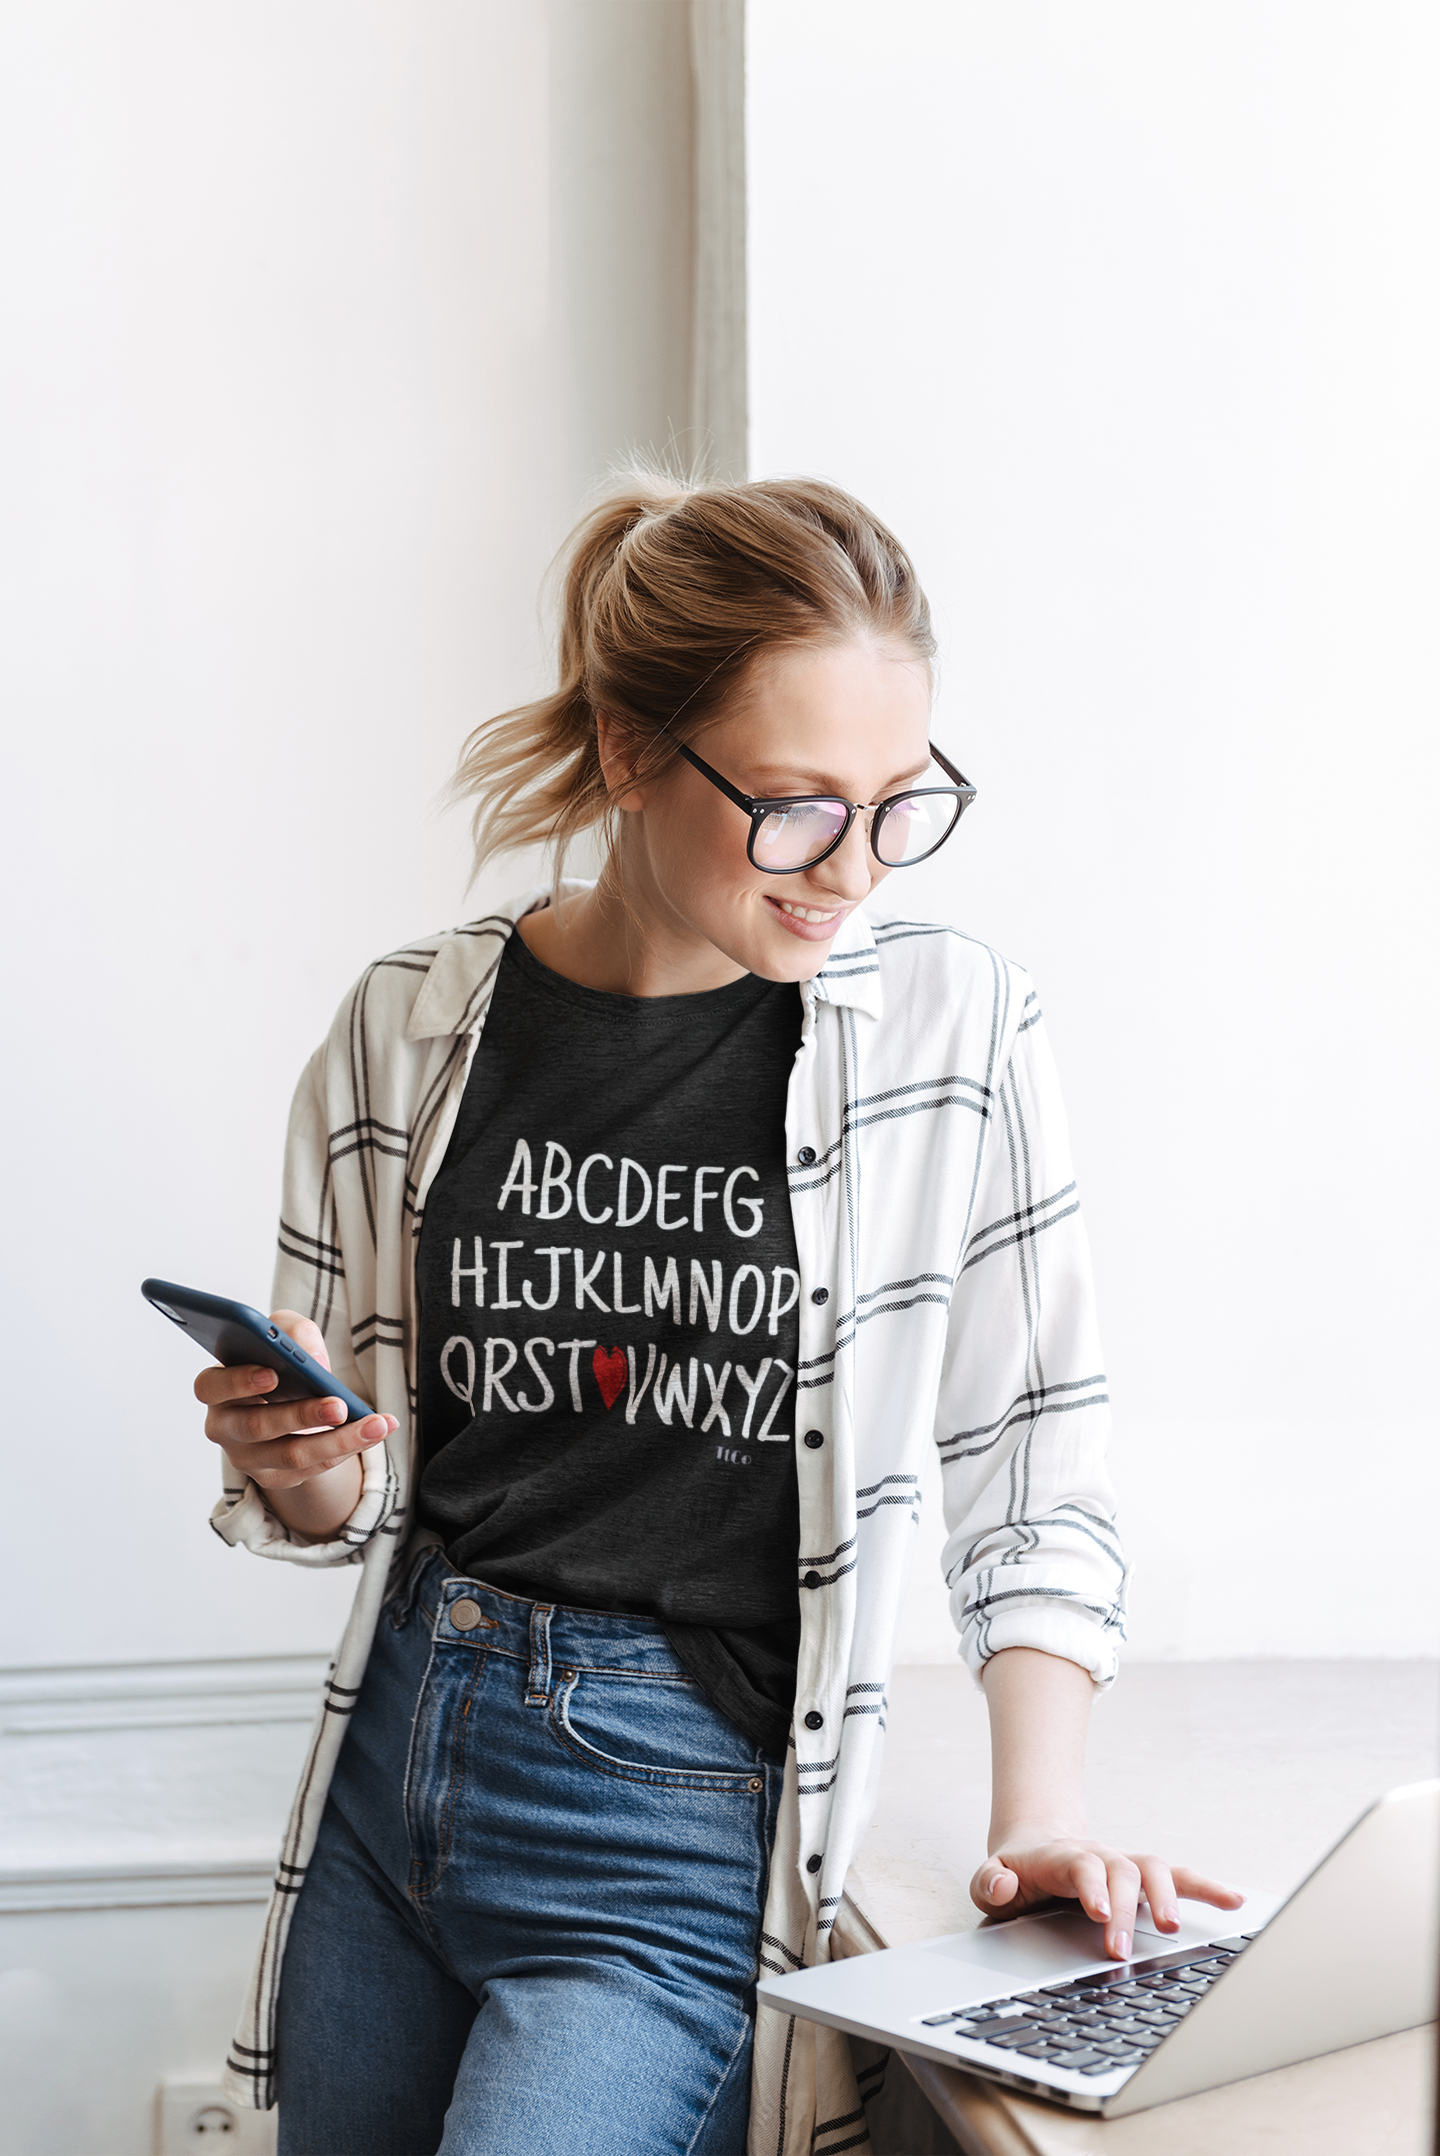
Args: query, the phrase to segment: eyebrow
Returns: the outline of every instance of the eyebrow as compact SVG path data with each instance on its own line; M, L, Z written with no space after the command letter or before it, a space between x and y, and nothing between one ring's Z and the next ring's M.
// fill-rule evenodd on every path
M781 788L777 797L782 798L789 792L805 792L847 800L849 796L829 776L816 772L804 772L795 767L763 765L752 767L758 787L752 793L752 798L763 798L763 782L768 779L776 783L783 778L797 778L798 786ZM879 789L877 798L882 798L925 774L932 759L928 756L923 763L892 778Z

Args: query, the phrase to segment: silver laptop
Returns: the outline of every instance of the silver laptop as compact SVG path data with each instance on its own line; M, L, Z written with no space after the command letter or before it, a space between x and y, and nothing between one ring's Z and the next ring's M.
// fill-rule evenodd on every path
M1242 1911L1224 1916L1187 1901L1178 1935L1137 1924L1134 1959L1121 1965L1104 1957L1103 1928L1076 1914L1045 1914L759 1981L762 2005L891 2045L1086 2112L1119 2116L1417 2025L1435 2016L1440 1965L1440 1780L1396 1789L1371 1806L1289 1898L1250 1894Z

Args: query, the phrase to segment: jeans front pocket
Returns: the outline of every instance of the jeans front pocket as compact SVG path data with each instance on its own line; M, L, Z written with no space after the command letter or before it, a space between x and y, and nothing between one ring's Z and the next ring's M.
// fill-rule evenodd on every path
M765 1792L765 1775L748 1740L713 1707L694 1680L681 1676L642 1676L625 1672L561 1669L552 1698L551 1729L558 1742L574 1757L601 1774L655 1786L754 1797Z

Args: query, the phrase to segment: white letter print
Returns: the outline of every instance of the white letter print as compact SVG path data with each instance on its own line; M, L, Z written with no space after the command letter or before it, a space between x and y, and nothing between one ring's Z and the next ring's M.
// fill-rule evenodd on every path
M726 1182L723 1195L723 1210L727 1225L736 1236L747 1239L760 1232L763 1222L763 1200L734 1196L736 1181L743 1176L759 1183L760 1178L756 1170L746 1165L732 1171ZM751 1216L751 1225L743 1228L734 1216L736 1206L745 1208Z
M581 1414L584 1410L578 1374L578 1356L584 1349L595 1349L597 1342L592 1339L574 1339L558 1342L559 1349L569 1350L568 1376L573 1409L576 1414Z
M535 1189L532 1160L528 1143L522 1138L517 1141L510 1169L497 1202L497 1209L504 1210L510 1195L517 1192L521 1195L523 1213L530 1213L530 1201Z
M474 1236L473 1241L475 1263L471 1268L461 1265L462 1238L454 1238L452 1266L452 1307L460 1307L460 1281L468 1276L474 1283L474 1300L476 1308L484 1307L484 1288L486 1272L483 1256L483 1244L480 1236Z
M532 1401L523 1393L517 1393L517 1400L520 1407L529 1412L541 1413L550 1407L555 1398L554 1388L549 1379L536 1360L536 1350L547 1349L552 1356L555 1352L554 1343L541 1335L526 1341L524 1352L527 1363L543 1388L543 1397L538 1401Z
M547 1141L544 1169L540 1189L538 1217L545 1220L562 1218L571 1209L572 1197L569 1182L571 1158L566 1149L556 1141ZM551 1194L556 1191L563 1192L563 1203L553 1208L550 1203ZM557 1170L554 1164L563 1163Z
M440 1373L447 1388L469 1408L473 1417L475 1411L473 1399L476 1370L476 1358L473 1343L465 1336L453 1336L445 1342L440 1357ZM452 1352L458 1348L463 1352L466 1374L463 1386L451 1375L449 1365Z
M509 1397L501 1380L509 1374L518 1360L518 1350L508 1338L487 1338L485 1345L485 1370L481 1413L490 1413L492 1391L496 1394L511 1413L518 1412L517 1403ZM508 1360L496 1369L494 1352L502 1348L508 1355Z
M729 1323L732 1333L743 1337L758 1324L764 1308L766 1291L763 1273L754 1264L746 1264L738 1269L732 1279L728 1309ZM754 1282L754 1303L747 1323L740 1323L740 1307L742 1288L748 1274Z

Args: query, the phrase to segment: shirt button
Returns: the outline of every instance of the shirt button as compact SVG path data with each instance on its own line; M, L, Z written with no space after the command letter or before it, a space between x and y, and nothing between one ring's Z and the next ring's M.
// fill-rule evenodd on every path
M477 1602L467 1597L458 1599L451 1607L450 1618L452 1624L456 1629L467 1631L475 1628L481 1624L483 1613Z
M822 1433L814 1429L805 1433L803 1441L806 1447L810 1449L817 1449L823 1446L824 1438Z
M824 1305L829 1300L829 1290L824 1287L818 1287L811 1292L812 1303L818 1305Z
M797 1157L799 1162L803 1166L810 1166L817 1160L816 1150L809 1145L800 1147Z
M806 1713L804 1720L806 1728L813 1731L818 1730L823 1726L824 1718L823 1713L812 1709Z
M803 1584L807 1589L816 1589L822 1584L821 1575L817 1570L811 1570L804 1575Z
M806 1868L809 1873L816 1874L822 1867L823 1859L820 1854L813 1854L806 1860Z

